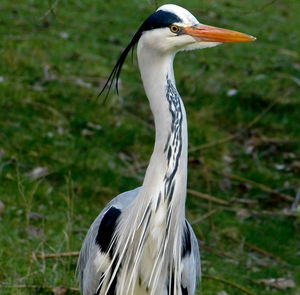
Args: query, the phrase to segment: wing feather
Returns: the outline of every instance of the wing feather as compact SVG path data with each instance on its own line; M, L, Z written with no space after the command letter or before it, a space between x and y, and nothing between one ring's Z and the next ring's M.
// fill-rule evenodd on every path
M141 188L136 189L123 193L114 198L103 210L93 222L86 236L81 249L78 261L76 273L80 284L81 292L85 295L94 295L97 291L97 289L101 282L100 282L102 274L110 264L111 260L110 255L107 255L107 251L111 250L111 241L114 233L116 220L121 213L135 198Z

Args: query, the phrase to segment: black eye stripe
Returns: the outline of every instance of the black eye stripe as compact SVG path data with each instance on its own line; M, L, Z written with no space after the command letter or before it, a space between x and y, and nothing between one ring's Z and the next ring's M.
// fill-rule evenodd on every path
M183 21L176 15L170 12L165 11L163 10L159 10L154 13L148 17L142 26L143 31L151 30L153 29L160 28L169 27L174 23L179 23Z

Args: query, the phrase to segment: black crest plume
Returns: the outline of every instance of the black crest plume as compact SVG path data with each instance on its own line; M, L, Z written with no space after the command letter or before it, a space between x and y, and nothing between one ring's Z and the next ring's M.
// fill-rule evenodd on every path
M122 67L130 50L134 50L135 45L137 44L143 33L143 32L148 31L154 29L168 27L176 22L181 22L181 19L176 15L170 12L162 10L158 10L147 18L135 34L132 39L128 45L124 50L120 56L105 84L98 96L101 96L105 90L107 91L105 97L104 102L106 102L112 86L115 80L115 88L118 95L118 82Z

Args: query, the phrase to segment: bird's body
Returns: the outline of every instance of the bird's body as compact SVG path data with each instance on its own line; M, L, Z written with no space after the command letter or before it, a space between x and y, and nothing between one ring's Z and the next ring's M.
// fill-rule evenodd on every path
M80 261L78 267L84 269L84 272L80 274L81 285L83 294L97 294L96 291L99 286L100 279L105 269L108 268L111 262L111 257L108 257L104 251L99 250L99 246L106 243L98 237L99 228L101 223L108 228L115 226L107 220L102 220L107 213L107 218L113 220L112 216L117 215L127 209L137 197L141 187L137 189L123 193L113 199L99 215L93 223L87 235L82 248L80 256ZM181 294L194 294L193 291L189 286L195 286L196 282L196 270L199 275L200 260L197 240L189 224L185 223L188 227L185 238L187 240L186 247L184 251L184 259L183 261L186 265L183 277L184 278L183 289L190 292ZM149 265L152 265L157 257L154 249L152 249L153 244L158 245L149 238L148 242L145 246L145 254L141 261L141 267L139 267L139 272L140 276L135 284L133 294L140 295L151 294L151 290L145 286L145 281L149 280ZM107 294L125 294L125 289L127 285L123 286L124 293L122 291L118 293L115 291L119 288L118 283L112 285L112 286ZM153 234L155 239L159 238L160 234L160 229L153 229L149 235ZM167 279L162 291L154 294L169 294L167 289L168 284ZM106 233L103 238L107 238L109 234ZM126 278L128 283L130 274ZM105 246L101 250L106 249ZM192 255L191 251L195 252Z
M77 269L83 295L114 295L190 295L195 294L197 278L200 274L200 256L196 237L185 217L185 205L187 181L187 156L188 140L186 115L184 105L176 88L173 67L173 60L176 52L180 50L211 47L225 41L219 40L220 36L209 37L200 32L200 23L186 10L176 5L164 5L145 21L121 56L110 77L111 81L119 75L123 63L130 49L138 42L137 54L140 72L145 90L154 118L156 135L154 150L149 163L142 186L137 189L121 194L111 201L94 221L86 237L81 250ZM238 42L238 38L246 38L244 34L238 33L237 40L227 42ZM200 37L206 40L200 42Z

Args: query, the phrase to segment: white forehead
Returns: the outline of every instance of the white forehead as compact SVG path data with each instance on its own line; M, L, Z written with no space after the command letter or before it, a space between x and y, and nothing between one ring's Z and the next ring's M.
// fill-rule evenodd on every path
M182 21L182 25L187 26L198 24L200 22L187 10L177 5L171 4L166 4L157 9L157 10L161 10L170 12L178 16Z

